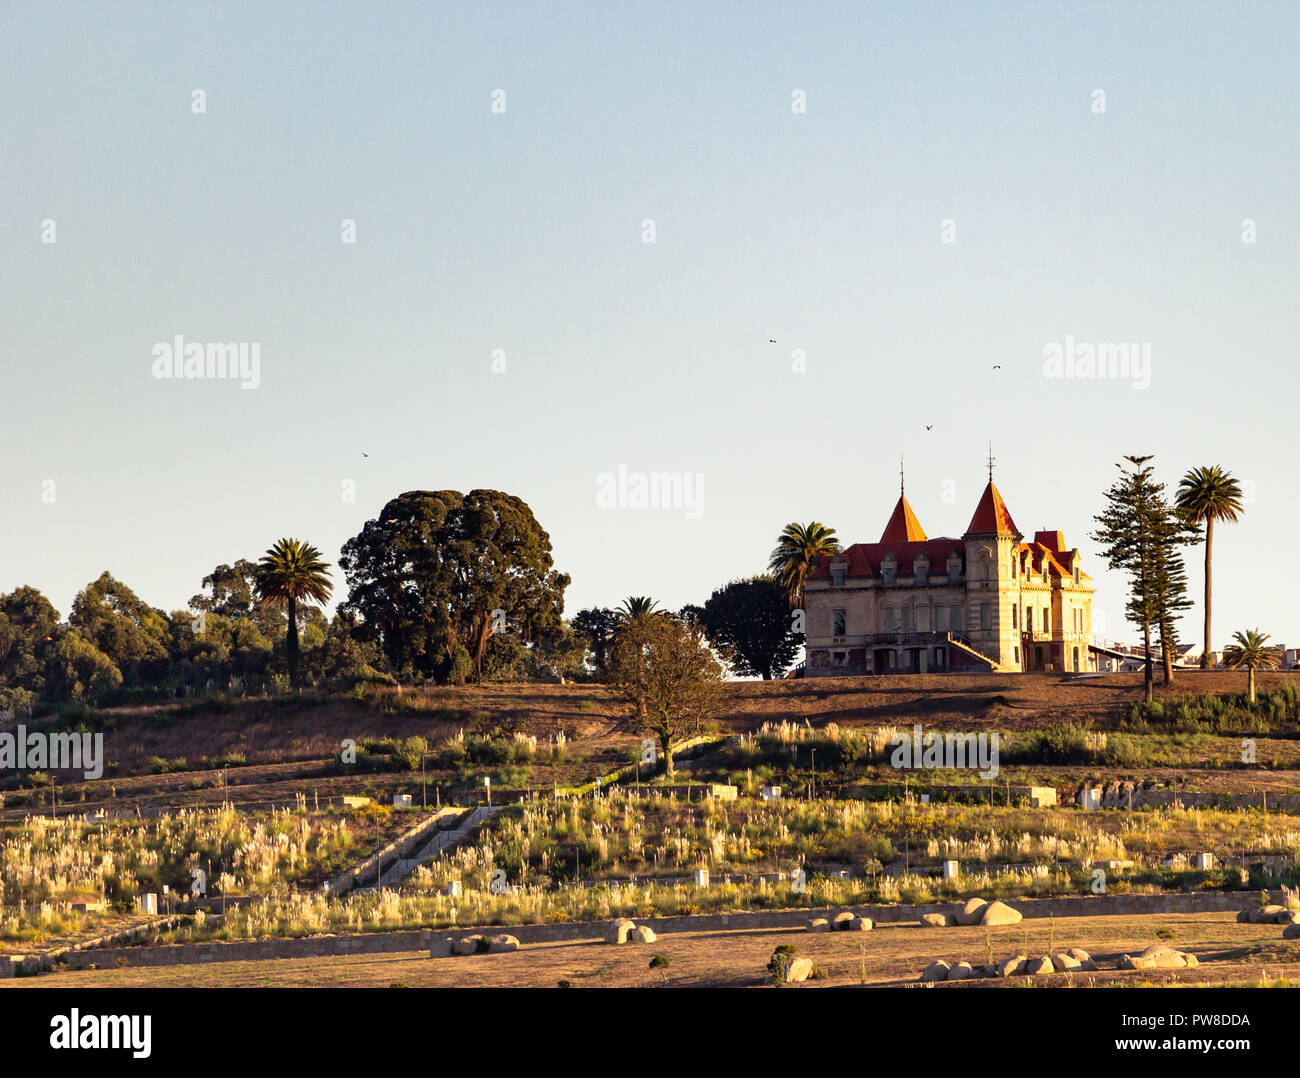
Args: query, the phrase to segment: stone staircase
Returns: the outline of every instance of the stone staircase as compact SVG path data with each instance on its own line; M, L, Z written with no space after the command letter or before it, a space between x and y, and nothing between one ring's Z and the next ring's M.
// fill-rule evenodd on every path
M438 832L429 842L410 857L397 860L387 869L383 871L379 881L379 888L394 886L409 877L418 866L432 860L441 853L455 847L471 833L493 818L501 810L501 806L479 806L471 811L451 829ZM368 891L374 888L363 888Z
M999 673L1005 671L1001 664L995 659L976 648L972 642L957 634L951 632L946 634L950 645L959 649L967 654L980 660L989 666L990 672Z

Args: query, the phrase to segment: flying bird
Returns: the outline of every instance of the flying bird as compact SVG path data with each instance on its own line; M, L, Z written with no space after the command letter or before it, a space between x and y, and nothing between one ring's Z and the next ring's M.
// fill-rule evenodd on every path
M368 454L363 451L363 454L362 452L363 457L368 458Z
M932 425L926 425L925 428L928 432L932 429Z
M1001 369L1001 365L993 365L993 369L995 370L999 370Z
M777 343L775 339L769 339L769 343Z

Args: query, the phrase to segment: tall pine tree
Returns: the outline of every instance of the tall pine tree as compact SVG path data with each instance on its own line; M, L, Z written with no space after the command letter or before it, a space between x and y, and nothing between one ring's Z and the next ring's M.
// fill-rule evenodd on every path
M1090 537L1103 546L1102 555L1111 568L1125 573L1131 582L1126 617L1142 629L1144 649L1144 694L1147 701L1153 700L1152 632L1154 628L1161 650L1165 683L1173 680L1172 656L1177 646L1177 615L1191 604L1187 597L1187 582L1181 547L1197 539L1196 533L1176 514L1165 497L1164 484L1155 482L1149 456L1125 456L1129 466L1117 463L1123 474L1106 492L1107 506L1095 519L1099 528Z

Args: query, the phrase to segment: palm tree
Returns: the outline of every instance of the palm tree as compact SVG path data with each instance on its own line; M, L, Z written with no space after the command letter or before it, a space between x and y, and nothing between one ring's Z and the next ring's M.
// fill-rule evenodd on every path
M815 521L808 524L791 523L784 528L769 559L769 569L784 586L792 609L799 607L807 577L819 556L838 553L841 548L833 529Z
M1211 664L1212 557L1213 531L1215 521L1236 522L1243 509L1243 493L1237 480L1216 465L1189 470L1180 482L1175 501L1176 507L1186 521L1197 526L1203 523L1205 527L1205 545L1204 648L1200 665L1203 670L1209 669Z
M258 562L255 579L261 606L286 609L288 619L286 651L291 687L299 687L297 609L299 603L322 604L328 600L333 590L327 571L329 565L321 560L321 552L315 547L296 539L282 538Z
M662 613L658 608L658 602L647 596L630 596L625 598L617 609L616 614L621 622L626 622L643 615Z
M1250 703L1254 704L1256 697L1254 672L1256 668L1269 669L1276 667L1279 663L1280 657L1277 648L1268 646L1269 634L1263 634L1256 629L1233 634L1235 643L1226 647L1224 655L1225 665L1231 669L1238 669L1245 665L1248 672L1248 694Z

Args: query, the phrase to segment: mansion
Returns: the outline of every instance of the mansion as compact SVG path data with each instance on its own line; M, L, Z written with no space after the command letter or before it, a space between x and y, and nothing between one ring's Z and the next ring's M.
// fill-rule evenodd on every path
M821 555L810 572L805 585L806 677L958 671L1012 672L1031 671L1085 672L1098 670L1098 647L1092 637L1092 582L1081 567L1079 550L1067 548L1060 531L1039 531L1025 543L991 477L962 538L928 538L902 492L878 543L854 543L835 555Z

